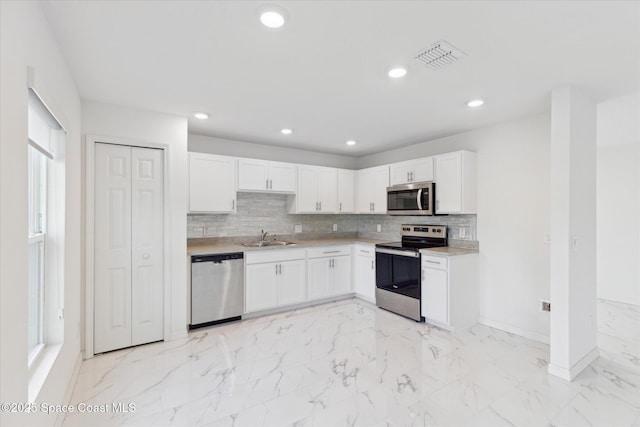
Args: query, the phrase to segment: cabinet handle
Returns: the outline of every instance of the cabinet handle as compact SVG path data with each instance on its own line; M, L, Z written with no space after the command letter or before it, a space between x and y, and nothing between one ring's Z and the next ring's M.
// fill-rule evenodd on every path
M410 174L411 173L407 172L407 180L409 183L410 179Z
M371 260L371 268L373 271L374 267L374 260Z
M437 265L441 265L441 262L437 261L425 260L426 263L437 264Z
M373 202L372 205L372 211L375 211L375 202Z
M278 275L278 264L276 264L275 267L275 275Z
M322 253L326 254L335 253L339 253L342 251L338 250L335 250L331 251L325 251Z
M360 249L360 253L361 252L365 253L370 254L370 251L368 250L364 250Z
M267 179L266 182L266 189L269 189L269 179Z
M319 203L319 210L322 211L322 209L321 200Z
M232 200L232 209L230 210L235 210L235 200Z
M274 189L273 188L272 178L270 181L270 189Z
M339 210L341 213L342 209L342 204L340 201L339 206Z
M279 264L279 273L281 276L282 272L282 264Z

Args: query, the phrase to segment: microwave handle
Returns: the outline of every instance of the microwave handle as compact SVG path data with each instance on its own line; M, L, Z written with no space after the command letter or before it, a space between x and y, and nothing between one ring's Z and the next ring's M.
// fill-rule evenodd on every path
M417 196L417 205L419 210L423 210L422 203L422 196L423 190L421 187L418 191Z

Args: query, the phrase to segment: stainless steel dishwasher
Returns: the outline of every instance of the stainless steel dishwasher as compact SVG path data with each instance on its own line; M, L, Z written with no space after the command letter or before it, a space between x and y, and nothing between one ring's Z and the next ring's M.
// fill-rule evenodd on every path
M243 252L212 255L198 256L191 256L191 320L190 329L235 320L240 320L244 307L244 265Z

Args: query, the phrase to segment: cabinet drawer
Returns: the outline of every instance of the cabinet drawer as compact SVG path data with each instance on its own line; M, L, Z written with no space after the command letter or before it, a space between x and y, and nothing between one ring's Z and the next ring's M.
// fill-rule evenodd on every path
M351 255L351 249L350 245L342 246L326 246L314 248L307 249L307 257L312 258L329 257L345 255Z
M447 270L448 259L443 257L439 257L426 255L422 255L422 268L429 268L440 269Z
M354 255L367 256L374 257L375 255L375 246L371 245L356 245Z
M305 249L294 249L274 250L268 249L266 250L245 252L245 264L252 264L272 262L277 262L295 260L305 259Z

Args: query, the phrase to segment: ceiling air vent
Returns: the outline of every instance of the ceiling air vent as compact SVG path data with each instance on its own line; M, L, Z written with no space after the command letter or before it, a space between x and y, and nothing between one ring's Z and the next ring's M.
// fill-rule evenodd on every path
M415 58L419 62L423 63L431 68L436 70L449 65L464 57L467 55L444 40L440 40L432 45L418 52Z

